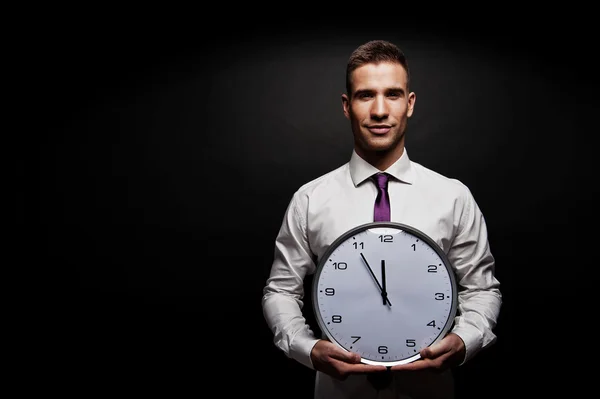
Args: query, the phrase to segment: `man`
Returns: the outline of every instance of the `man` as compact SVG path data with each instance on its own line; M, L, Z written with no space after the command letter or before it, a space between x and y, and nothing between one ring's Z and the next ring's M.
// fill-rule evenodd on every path
M494 273L495 261L490 251L485 220L468 188L458 180L446 177L410 160L404 144L408 121L414 111L416 96L410 89L410 72L405 56L397 46L385 41L372 41L359 46L348 59L346 78L346 93L342 95L343 112L350 122L354 140L354 149L348 163L300 187L292 197L276 240L274 260L262 300L265 319L273 332L275 345L288 356L316 371L315 398L363 398L368 397L449 398L453 396L451 368L463 364L497 339L493 332L500 310L502 297ZM327 340L315 336L302 314L304 277L314 273L319 260L333 241L352 227L373 221L378 189L372 177L383 173L389 178L387 186L391 210L389 220L414 226L431 237L445 252L454 269L459 289L458 312L451 330L441 341L421 351L422 359L411 363L392 367L390 372L383 367L362 364L358 354L343 350Z

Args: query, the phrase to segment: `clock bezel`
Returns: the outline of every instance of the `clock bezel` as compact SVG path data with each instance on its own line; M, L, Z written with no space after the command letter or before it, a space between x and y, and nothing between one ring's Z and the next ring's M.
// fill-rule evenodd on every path
M429 236L417 228L407 224L396 222L384 221L386 222L371 222L365 223L350 229L333 241L318 262L314 275L312 283L312 302L314 315L321 332L325 334L328 340L347 352L348 351L330 332L325 323L318 308L318 289L319 279L323 268L327 261L338 246L354 235L370 229L379 228L392 228L404 231L414 236L423 241L437 253L448 272L450 280L452 301L450 310L445 324L434 341L428 346L430 346L440 341L445 337L452 327L458 310L458 287L454 269L446 254L438 244ZM418 353L408 358L397 361L378 361L369 359L361 358L361 362L365 364L391 366L410 363L421 358Z

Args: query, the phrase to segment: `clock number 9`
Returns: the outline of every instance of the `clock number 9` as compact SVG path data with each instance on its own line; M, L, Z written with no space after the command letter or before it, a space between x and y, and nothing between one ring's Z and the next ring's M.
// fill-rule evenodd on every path
M335 293L335 289L333 288L327 288L323 291L325 291L325 295L329 296L333 296Z

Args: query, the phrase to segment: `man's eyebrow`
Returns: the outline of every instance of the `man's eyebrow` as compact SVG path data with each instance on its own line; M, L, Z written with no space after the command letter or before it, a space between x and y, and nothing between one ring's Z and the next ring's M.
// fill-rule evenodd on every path
M354 95L368 93L372 93L376 90L370 89L359 89L361 90L356 90L354 93Z
M366 88L364 89L356 90L353 95L364 94L368 94L376 92L376 90L374 89ZM394 92L399 92L403 94L405 93L405 90L401 87L390 87L385 89L385 93Z
M389 88L385 91L391 91L400 92L404 93L405 92L404 88L400 87L392 87L390 88Z

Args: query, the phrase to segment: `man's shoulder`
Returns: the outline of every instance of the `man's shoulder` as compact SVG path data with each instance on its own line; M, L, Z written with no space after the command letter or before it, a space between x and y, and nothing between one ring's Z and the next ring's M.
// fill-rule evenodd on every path
M432 190L438 191L447 195L447 194L458 196L470 195L469 189L465 183L456 177L451 177L417 162L411 161L413 167L415 171L416 176L419 183Z
M324 190L330 191L337 184L342 183L348 176L349 168L349 164L348 162L303 184L298 188L295 194L297 196L309 197L316 192L321 192Z

